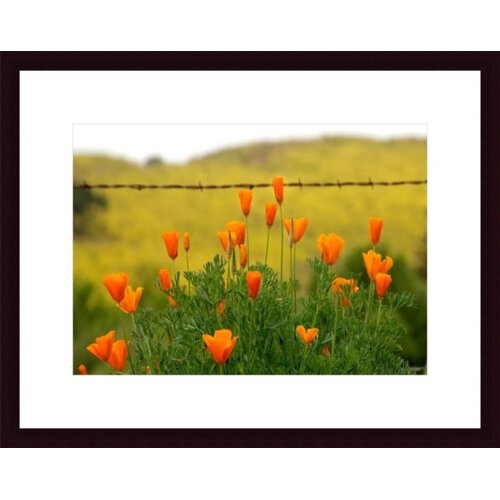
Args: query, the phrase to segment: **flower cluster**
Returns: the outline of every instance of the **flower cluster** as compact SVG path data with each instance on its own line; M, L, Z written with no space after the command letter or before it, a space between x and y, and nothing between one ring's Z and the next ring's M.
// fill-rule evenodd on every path
M223 290L215 299L205 297L206 301L214 300L211 306L221 328L200 331L200 348L204 346L216 364L222 368L230 359L240 337L245 345L250 345L246 332L241 331L241 325L235 324L236 311L226 311L233 294L241 294L240 282L246 283L246 306L252 319L252 329L257 327L257 310L262 302L261 293L266 284L267 261L270 244L270 235L278 210L281 227L280 262L280 278L275 293L288 294L286 299L291 304L291 316L295 322L290 332L293 339L293 329L297 335L294 341L301 345L303 350L300 372L302 373L309 348L320 344L323 357L331 358L335 356L335 342L338 331L338 318L352 309L353 297L360 292L360 286L354 278L338 276L330 269L338 262L345 245L344 239L336 233L322 233L317 237L318 261L328 278L326 292L332 305L331 315L333 323L329 332L322 333L318 325L319 304L326 299L323 291L318 292L315 313L301 319L297 315L297 282L295 272L296 246L305 236L309 223L308 217L283 217L285 186L283 177L275 177L272 181L274 201L265 202L263 223L267 228L267 242L264 262L259 262L251 252L248 220L252 213L252 189L243 189L238 194L240 208L245 221L233 220L225 222L222 230L216 233L221 247L225 267L221 272L226 274ZM196 284L191 291L191 275L189 267L189 254L191 247L190 233L184 232L182 244L186 257L186 274L177 273L175 268L179 253L179 232L175 229L161 233L167 254L172 261L173 273L166 267L159 270L157 276L157 287L167 296L168 306L181 315L177 317L182 321L183 296L188 299L197 297ZM369 234L372 248L361 254L370 284L366 309L365 327L369 319L371 303L376 291L379 302L376 331L379 327L382 302L392 281L388 271L393 267L393 260L388 256L384 258L375 250L381 238L383 219L371 217L369 221ZM131 317L136 333L141 331L134 318L143 292L143 287L132 288L125 272L104 275L103 281L104 286L120 311ZM88 352L117 371L124 371L128 358L134 374L133 349L129 350L127 340L115 340L115 329L98 338L87 347ZM290 271L288 281L284 279L283 272L285 231L288 237ZM157 369L153 358L142 365L141 372L148 374ZM86 366L82 365L77 369L80 374L87 374ZM276 349L287 340L280 339L272 348ZM180 284L185 277L187 286ZM235 328L238 335L232 335ZM282 297L276 300L286 300Z
M118 273L108 274L103 277L103 283L118 308L125 314L132 314L137 310L143 291L143 287L137 287L135 291L132 286L128 285L128 275L122 271ZM115 341L115 330L112 330L105 335L97 338L95 342L87 346L88 351L102 361L107 362L115 371L123 371L126 365L128 350L125 340L119 340ZM80 374L87 374L86 366L80 364L79 371Z

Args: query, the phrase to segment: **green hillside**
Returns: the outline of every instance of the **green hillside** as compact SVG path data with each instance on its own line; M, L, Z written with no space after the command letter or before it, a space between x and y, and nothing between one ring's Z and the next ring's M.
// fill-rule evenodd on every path
M190 266L194 270L221 251L216 232L222 230L227 220L243 220L238 203L238 189L196 191L186 190L103 190L94 192L105 199L105 206L95 204L80 216L80 229L74 243L75 314L75 363L84 362L90 364L91 360L84 350L86 343L114 327L113 323L119 316L101 283L101 278L104 273L123 271L129 273L131 284L146 287L141 304L160 305L164 299L153 285L158 269L171 266L160 234L167 230L189 231L191 236ZM426 178L426 140L377 141L345 138L325 138L320 140L254 144L226 150L193 160L184 166L158 165L146 167L113 158L82 156L74 156L74 182L101 183L143 183L218 184L248 182L270 182L275 175L282 175L286 181L324 181L409 180ZM423 246L426 235L426 185L393 187L285 188L284 215L309 218L309 226L297 249L297 277L307 282L305 257L317 255L316 242L318 234L334 232L345 238L344 257L362 247L369 248L368 217L375 216L384 218L383 243L393 257L403 256L412 267L423 267ZM274 200L272 188L255 189L249 223L251 261L264 259L267 230L264 217L264 202ZM269 264L279 268L279 223L272 228ZM185 270L185 254L180 250L176 270ZM346 259L341 257L337 266L339 272L345 272Z

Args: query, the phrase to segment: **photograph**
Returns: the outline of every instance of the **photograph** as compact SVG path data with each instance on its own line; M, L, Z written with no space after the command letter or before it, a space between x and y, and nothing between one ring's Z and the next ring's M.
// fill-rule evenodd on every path
M111 124L73 123L73 374L81 375L427 375L427 124L363 124L253 123Z
M3 55L2 110L6 126L0 150L9 167L1 202L7 223L2 241L2 272L10 291L3 296L2 371L7 377L2 391L3 435L9 446L182 447L472 447L497 445L498 399L493 387L499 378L494 281L483 261L494 262L496 187L498 56L485 53L471 59L470 54L268 53L123 53L35 53Z

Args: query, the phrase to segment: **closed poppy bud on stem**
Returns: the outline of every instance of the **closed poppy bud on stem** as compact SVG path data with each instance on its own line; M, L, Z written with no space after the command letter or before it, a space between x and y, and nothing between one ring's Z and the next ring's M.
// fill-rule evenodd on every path
M377 293L378 297L381 299L385 296L392 281L392 277L388 274L384 273L378 273L375 278L375 281Z
M273 202L269 202L265 204L266 220L266 224L269 228L273 225L276 213L278 208L278 204Z
M205 333L202 337L203 341L213 358L215 362L222 365L226 362L233 350L238 338L237 336L232 339L232 330L224 329L222 330L216 330L213 336Z
M262 274L257 271L249 271L246 275L246 280L249 294L250 298L255 299L258 295L262 279Z
M103 283L104 285L115 302L119 302L123 299L128 282L128 277L126 273L120 272L121 273L110 274L106 274L103 278Z
M78 368L78 371L80 375L87 375L87 370L85 366L86 365L80 364Z
M371 241L374 246L378 244L380 239L382 229L383 225L383 219L379 218L370 217L369 219L370 235Z
M183 236L183 243L184 249L187 253L189 251L190 247L190 236L188 232L185 232Z
M246 190L241 190L238 194L240 203L240 207L242 211L242 212L245 217L249 215L251 209L252 197L252 191L249 189L244 189Z
M222 317L224 313L225 309L225 300L221 300L217 306L217 313L219 317Z
M168 270L166 269L161 269L159 272L159 278L160 286L163 292L165 292L173 287L172 286L172 285Z
M141 296L142 296L143 288L139 287L134 291L132 287L128 286L125 293L125 297L123 299L119 304L119 308L125 313L129 314L135 312L138 306Z
M172 231L168 231L163 233L162 235L166 248L168 254L171 259L175 260L178 255L178 251L179 233L173 229Z
M272 183L276 200L280 206L282 204L284 197L284 186L283 177L274 177L272 181Z

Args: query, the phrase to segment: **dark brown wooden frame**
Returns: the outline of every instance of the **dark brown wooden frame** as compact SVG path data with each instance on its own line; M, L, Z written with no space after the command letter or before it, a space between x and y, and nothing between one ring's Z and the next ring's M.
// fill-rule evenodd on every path
M0 55L1 109L1 297L1 340L0 363L1 412L0 441L2 447L497 447L500 443L500 346L498 294L498 239L500 235L500 218L498 214L500 150L500 52L439 52L435 53L369 52L139 52L5 52ZM19 73L23 70L138 70L239 70L372 71L472 70L481 72L481 386L481 429L20 429L19 418L19 109ZM467 260L464 255L464 267L457 271L464 274L464 293L479 293L475 290L466 290ZM457 238L468 237L466 228Z

